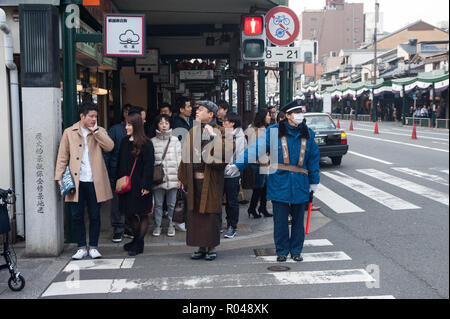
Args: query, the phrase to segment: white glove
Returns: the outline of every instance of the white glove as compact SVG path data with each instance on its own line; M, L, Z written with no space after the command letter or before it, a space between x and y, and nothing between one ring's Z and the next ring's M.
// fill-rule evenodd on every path
M228 164L225 168L225 173L227 176L231 176L236 175L240 172L238 167L236 165L232 164Z
M314 184L310 185L310 192L313 191L311 192L316 192L318 188L318 184Z

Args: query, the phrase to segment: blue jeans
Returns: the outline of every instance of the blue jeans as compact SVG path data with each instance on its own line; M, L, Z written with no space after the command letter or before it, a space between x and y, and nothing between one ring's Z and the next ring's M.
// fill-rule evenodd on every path
M300 255L302 251L305 237L304 220L305 208L305 204L291 205L273 201L274 237L277 255L282 255L286 256L290 253L293 255ZM291 230L291 236L289 232L288 215L292 215Z
M72 224L74 237L78 245L78 248L87 248L86 239L86 229L84 220L85 202L87 203L89 218L89 248L98 248L98 243L100 231L100 210L101 204L97 202L94 183L90 182L80 182L79 187L78 202L71 203Z
M239 219L239 204L238 199L240 187L240 177L236 177L234 178L225 178L224 183L224 190L226 197L226 212L227 226L236 229Z

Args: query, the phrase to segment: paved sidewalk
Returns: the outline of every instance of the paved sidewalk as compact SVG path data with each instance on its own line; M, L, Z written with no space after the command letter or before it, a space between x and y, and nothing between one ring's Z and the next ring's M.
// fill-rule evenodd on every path
M24 277L26 282L24 290L20 292L13 292L9 290L7 283L9 278L8 270L0 271L0 299L34 299L39 297L47 288L53 280L70 261L73 254L76 250L76 244L66 244L63 253L57 258L29 258L24 255L25 249L24 243L20 243L14 246L17 257L17 268ZM273 218L263 218L257 219L249 218L247 213L248 205L241 205L239 222L236 237L232 239L222 238L226 231L225 212L223 207L224 231L221 235L221 241L217 251L222 251L243 248L252 249L263 245L267 248L274 248L273 237ZM144 255L191 254L196 248L186 246L185 238L186 232L176 231L176 237L167 237L168 218L163 218L162 232L160 237L153 237L154 220L151 216L151 221L145 241ZM102 226L99 244L99 249L105 259L128 256L122 246L130 240L125 238L122 242L117 244L112 242L112 231L109 219L109 203L102 206ZM310 234L325 225L331 220L317 211L312 213ZM267 207L270 213L273 208L269 200ZM251 191L245 194L247 199L251 195Z

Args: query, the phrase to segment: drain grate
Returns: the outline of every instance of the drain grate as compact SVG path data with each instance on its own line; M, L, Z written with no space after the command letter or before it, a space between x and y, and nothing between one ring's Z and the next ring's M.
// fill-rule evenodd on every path
M260 249L254 249L254 252L256 257L263 256L276 256L276 249L274 248L264 248Z

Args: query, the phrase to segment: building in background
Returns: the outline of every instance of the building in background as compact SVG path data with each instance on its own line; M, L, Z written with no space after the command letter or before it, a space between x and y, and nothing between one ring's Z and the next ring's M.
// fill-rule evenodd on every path
M365 27L364 41L367 45L373 42L374 31L375 25L375 12L369 12L365 14L364 13ZM384 15L380 11L377 26L377 37L379 37L385 35L384 32L384 18L383 20Z
M321 10L307 10L301 13L301 23L300 40L317 40L319 44L319 52L318 63L322 63L324 58L332 55L337 56L341 49L355 49L361 46L364 41L364 5L361 3L346 3L342 0L327 0L325 8Z

